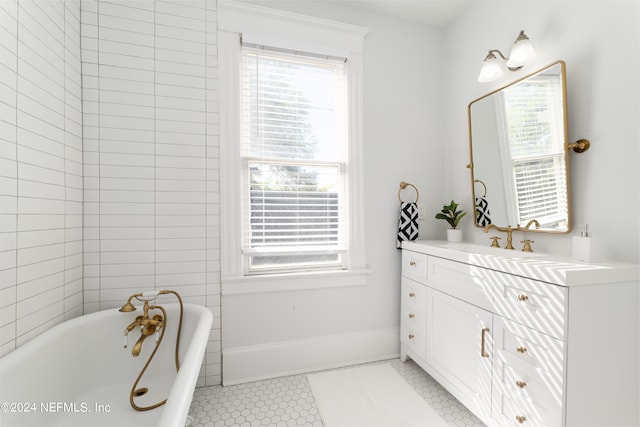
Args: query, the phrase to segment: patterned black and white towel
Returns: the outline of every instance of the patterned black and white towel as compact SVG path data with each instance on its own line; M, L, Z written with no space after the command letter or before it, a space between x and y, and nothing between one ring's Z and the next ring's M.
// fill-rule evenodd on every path
M418 212L417 203L413 202L401 202L401 207L400 212L396 246L399 250L401 247L402 241L414 241L418 236Z
M483 227L492 223L491 221L489 208L487 199L483 196L484 197L476 197L475 200L476 208L475 206L476 216L476 220L478 225Z

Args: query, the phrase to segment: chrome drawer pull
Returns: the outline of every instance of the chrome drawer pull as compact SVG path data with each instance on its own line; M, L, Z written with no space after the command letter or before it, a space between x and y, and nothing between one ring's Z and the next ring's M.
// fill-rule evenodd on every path
M519 296L518 294L518 300L523 302L528 300L529 298L528 296L524 294L520 294Z
M407 316L411 319L412 319L416 316L412 313L411 313Z
M517 388L518 386L520 389L524 389L526 386L527 385L526 382L522 381L516 381Z
M527 348L523 346L520 346L515 349L520 353L523 354L527 351Z
M519 415L515 417L517 422L520 424L522 424L526 421L526 417Z
M481 357L485 358L488 357L489 357L489 355L485 350L485 336L486 334L489 330L490 329L486 327L482 329L481 334Z

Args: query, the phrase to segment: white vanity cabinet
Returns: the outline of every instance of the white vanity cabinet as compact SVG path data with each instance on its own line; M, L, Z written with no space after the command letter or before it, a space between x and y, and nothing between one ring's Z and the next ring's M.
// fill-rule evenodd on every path
M401 293L401 360L411 358L446 388L489 426L516 425L533 426L640 425L640 375L638 266L626 264L576 264L571 261L515 253L498 249L493 252L468 244L424 241L403 243Z

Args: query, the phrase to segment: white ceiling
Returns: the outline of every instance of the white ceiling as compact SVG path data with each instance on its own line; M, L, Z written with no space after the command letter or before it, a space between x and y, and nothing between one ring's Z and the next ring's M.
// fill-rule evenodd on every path
M404 19L428 24L440 27L446 26L468 7L473 0L321 0L328 2L341 4L352 7L371 11Z

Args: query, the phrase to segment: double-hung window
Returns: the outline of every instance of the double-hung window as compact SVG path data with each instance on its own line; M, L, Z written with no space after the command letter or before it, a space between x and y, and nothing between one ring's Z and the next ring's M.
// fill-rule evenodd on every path
M335 58L285 50L272 47L242 43L242 195L242 249L245 274L257 274L328 269L346 269L348 265L348 203L346 165L348 146L347 84L346 79L347 63L344 58Z
M363 46L367 28L233 2L218 2L218 35L220 114L221 274L223 294L307 289L365 284L367 275L364 233L362 82Z
M559 79L541 75L529 79L524 83L507 88L504 92L504 108L510 164L513 173L512 180L518 196L513 202L517 223L521 224L535 218L545 228L556 227L567 219L566 205L567 186L564 153L564 123L557 117L563 117L561 111L563 107L561 84Z

